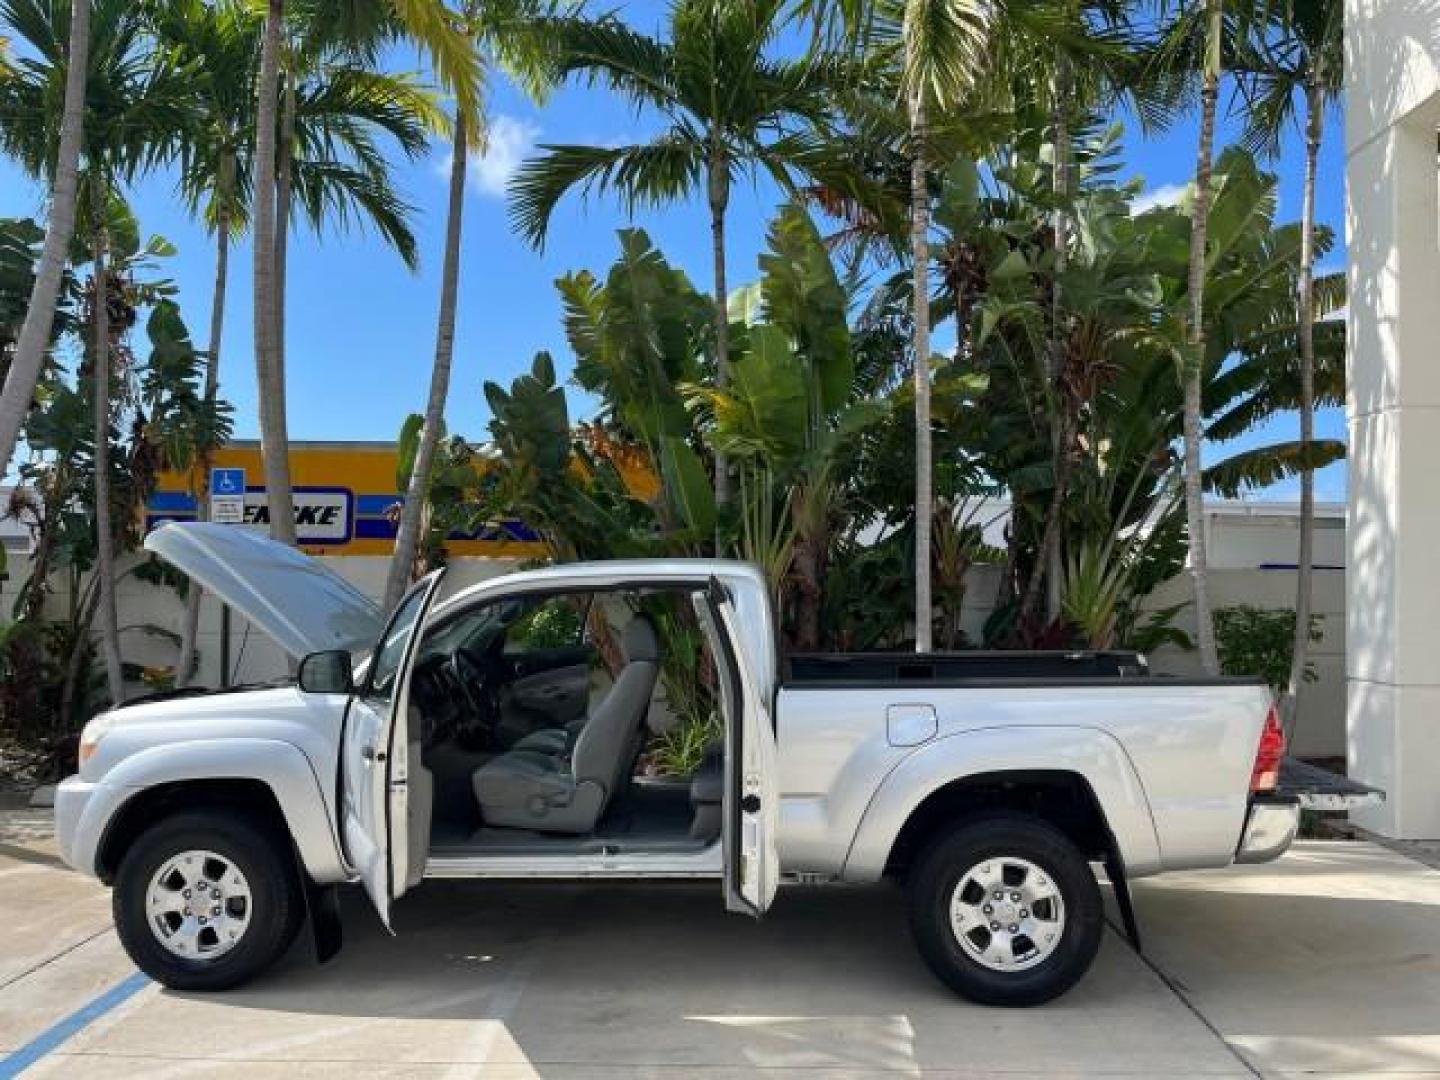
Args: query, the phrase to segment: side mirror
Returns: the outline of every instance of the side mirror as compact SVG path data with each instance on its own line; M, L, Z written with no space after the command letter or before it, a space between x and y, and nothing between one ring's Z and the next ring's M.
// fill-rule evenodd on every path
M312 653L303 659L298 667L298 685L301 690L308 693L347 694L353 690L353 675L350 653L341 650Z

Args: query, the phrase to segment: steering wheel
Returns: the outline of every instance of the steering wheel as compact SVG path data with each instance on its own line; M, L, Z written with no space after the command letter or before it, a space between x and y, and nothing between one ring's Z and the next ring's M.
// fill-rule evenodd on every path
M454 676L446 669L448 658L434 657L417 665L412 680L412 701L420 708L421 722L420 730L422 747L428 751L453 735L458 725L459 703L449 689Z
M489 666L464 648L456 648L449 659L450 672L461 696L475 722L488 733L493 726L499 714L498 702L491 688L494 680L490 678Z

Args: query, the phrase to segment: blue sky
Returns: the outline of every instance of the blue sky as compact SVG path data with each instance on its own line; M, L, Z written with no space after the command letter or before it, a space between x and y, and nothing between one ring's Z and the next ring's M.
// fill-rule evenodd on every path
M615 229L631 224L645 228L671 261L685 269L700 289L710 288L707 214L698 201L628 218L614 200L567 198L555 216L546 250L537 253L511 232L506 219L504 180L537 142L617 143L642 137L653 123L605 91L566 87L538 108L502 78L495 78L490 94L491 140L488 152L474 162L468 193L454 372L448 417L451 430L484 439L489 416L481 390L484 380L507 381L527 368L536 350L550 349L563 372L571 365L554 280L564 272L587 268L603 273L616 255ZM290 437L299 440L394 439L406 414L423 408L431 363L445 212L448 146L438 145L428 159L397 165L398 186L419 211L416 222L422 265L414 275L373 236L362 232L316 236L302 228L291 238L288 353ZM163 235L179 249L166 270L179 286L180 301L194 337L205 340L213 277L213 244L174 196L173 176L159 172L130 192L144 232ZM222 392L236 407L236 436L257 436L253 358L250 249L243 242L234 253L222 359ZM1193 169L1195 126L1191 116L1163 136L1143 140L1134 128L1127 137L1128 171L1159 197L1183 185ZM732 287L751 279L778 196L772 187L745 184L732 195L728 252ZM1319 218L1343 234L1344 173L1338 117L1332 117L1320 173ZM43 193L0 156L0 215L40 214ZM1292 136L1281 162L1281 219L1297 218L1300 206L1300 146ZM1335 465L1320 474L1316 493L1321 500L1344 499L1344 465ZM1223 450L1294 435L1292 419ZM1332 409L1318 421L1321 437L1344 437L1343 415ZM1294 498L1296 484L1277 485L1256 497ZM1339 248L1326 260L1325 270L1344 265ZM1222 143L1234 130L1226 123L1220 133Z

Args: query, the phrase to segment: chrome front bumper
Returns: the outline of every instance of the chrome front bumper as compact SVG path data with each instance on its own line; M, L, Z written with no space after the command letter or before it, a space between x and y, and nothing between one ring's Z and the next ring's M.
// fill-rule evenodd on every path
M1300 804L1294 799L1274 799L1252 802L1235 856L1235 863L1246 864L1262 863L1274 860L1286 852L1295 838L1300 823Z
M86 845L82 827L82 823L97 786L83 780L77 775L72 775L61 782L57 788L53 807L57 844L61 858L70 866L85 873L93 874L93 861L94 841Z

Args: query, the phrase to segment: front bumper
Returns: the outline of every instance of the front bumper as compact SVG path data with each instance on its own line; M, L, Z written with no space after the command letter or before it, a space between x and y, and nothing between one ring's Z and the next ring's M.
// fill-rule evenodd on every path
M1290 847L1298 830L1300 818L1300 806L1297 800L1284 797L1254 799L1249 808L1245 824L1235 856L1235 863L1250 864L1269 862L1283 855Z
M96 797L101 791L102 785L85 781L78 774L67 778L58 785L54 802L55 831L60 855L69 866L83 873L95 875L95 856L99 841L99 829L96 824L96 811L105 799Z

